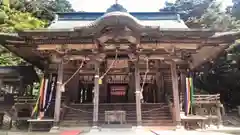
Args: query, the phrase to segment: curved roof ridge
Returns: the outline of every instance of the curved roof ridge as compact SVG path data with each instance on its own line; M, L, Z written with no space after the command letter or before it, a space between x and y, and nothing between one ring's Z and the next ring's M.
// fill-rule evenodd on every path
M174 28L188 28L184 22L180 19L179 15L176 14L175 18L171 17L168 19L159 20L158 16L152 16L152 18L144 19L141 20L132 14L127 12L113 11L115 12L111 12L103 14L100 16L98 16L99 14L98 15L93 17L98 17L94 19L88 19L90 20L84 19L80 20L71 18L71 16L67 17L66 18L62 20L58 18L58 20L54 21L49 27L49 29L53 29L58 28L60 29L72 26L71 28L75 28L75 27L79 28L83 28L83 27L87 28L88 27L89 28L98 26L100 23L105 22L105 24L110 24L115 22L112 21L115 21L116 26L118 22L127 24L125 25L131 25L126 23L128 23L132 22L132 25L136 25L134 26L140 28L144 26L147 26L152 27L150 26L158 27L156 26L161 27L161 26L169 28L173 27ZM85 14L81 16L84 18L84 17L87 18L88 16L88 14L83 13ZM113 18L109 20L111 21L109 22L105 20L110 18L112 17ZM150 13L145 13L150 15L152 14ZM148 16L142 16L145 18ZM120 19L119 21L119 17L123 17ZM78 25L75 23L79 23ZM88 17L91 18L91 16ZM67 25L62 25L65 24Z

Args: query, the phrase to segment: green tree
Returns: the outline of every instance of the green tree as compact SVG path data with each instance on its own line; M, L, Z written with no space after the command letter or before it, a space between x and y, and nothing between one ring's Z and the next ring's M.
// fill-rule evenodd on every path
M231 14L226 12L226 10L222 10L221 7L221 3L215 3L215 2L210 5L209 6L204 12L201 16L200 18L193 18L195 19L190 18L188 19L187 24L191 27L195 27L208 28L217 30L226 31L240 28L240 21L236 20L236 18L232 17L232 15Z
M1 5L0 8L0 32L9 33L11 33L23 30L24 29L34 29L43 28L46 24L45 22L38 19L34 17L29 13L23 13L14 9L11 9L4 5ZM1 66L8 65L17 65L23 62L24 61L20 58L15 56L10 52L0 45L0 64Z
M212 63L210 62L205 64L202 69L198 70L194 75L194 82L197 88L203 89L211 93L221 93L222 98L225 102L234 106L239 105L240 103L239 97L240 93L239 91L240 87L240 70L239 72L240 64L240 42L236 40L236 43L232 45L228 50L227 48L227 53L225 53L219 58ZM231 8L228 7L226 10L222 9L222 4L215 1L207 0L177 0L176 3L166 3L165 8L159 11L172 11L177 12L181 14L183 19L187 25L191 28L206 28L215 29L223 31L234 30L238 30L240 27L239 16L240 18L240 0L233 0L234 6Z
M235 29L239 28L239 21L234 18L230 13L226 12L226 10L222 10L222 6L219 2L212 0L178 0L174 3L166 3L165 8L159 10L162 11L172 11L180 13L182 18L185 22L190 28L207 28L216 29L224 31L231 29Z
M54 19L54 14L57 12L72 12L74 11L71 4L66 0L32 0L28 1L24 0L12 0L11 3L11 8L13 8L20 11L24 12L28 12L33 14L36 17L42 20L46 20L51 21Z
M190 18L199 18L203 15L205 11L213 1L214 0L176 0L176 2L174 3L167 2L166 1L165 6L162 10L161 8L160 11L172 11L180 13L183 20L186 21Z

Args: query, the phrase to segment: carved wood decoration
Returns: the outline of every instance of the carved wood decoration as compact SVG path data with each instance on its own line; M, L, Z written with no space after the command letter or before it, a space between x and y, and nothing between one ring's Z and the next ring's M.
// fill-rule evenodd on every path
M83 83L93 83L94 79L94 76L92 75L93 76L89 75L80 75L80 81Z
M144 74L141 74L140 77L140 81L142 84L145 80L145 83L149 83L153 84L155 82L156 76L154 75L148 75L150 74L146 75L146 77L146 79Z
M115 60L114 64L113 64L112 68L128 68L128 60L122 60L119 59ZM109 60L111 59L107 60L107 68L109 68L114 60L113 59Z
M110 83L121 83L119 84L128 83L129 82L129 78L128 74L126 75L107 75L107 82Z
M84 67L85 68L89 70L94 70L94 62L92 61L88 61Z

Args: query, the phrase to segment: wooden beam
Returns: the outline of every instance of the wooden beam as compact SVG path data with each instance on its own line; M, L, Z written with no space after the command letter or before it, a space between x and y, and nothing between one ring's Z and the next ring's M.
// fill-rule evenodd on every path
M163 49L172 47L178 49L186 49L193 50L197 49L200 45L201 44L191 43L187 43L189 44L178 42L180 43L164 43L158 42L160 43L141 43L139 47L141 47L143 49Z
M43 51L44 50L58 50L62 48L64 46L65 49L74 50L82 50L91 49L95 49L98 47L94 44L63 44L65 45L59 44L44 44L40 45L37 45L37 50Z
M173 61L179 64L186 64L189 62L186 60L181 59L181 56L175 56L177 55L173 56L167 54L163 54L165 55L147 55L149 56L145 55L140 55L140 59L143 60L147 59L152 60L160 60L165 62L168 61Z
M183 43L179 42L181 43L140 43L142 44L138 45L138 48L145 49L152 49L156 50L163 49L171 47L178 49L196 50L197 49L201 46L217 46L217 44L201 44L191 43L185 44L187 43ZM64 47L65 48L71 50L79 50L93 49L97 49L98 47L93 43L86 44L82 44L78 43L80 44L46 44L41 44L37 45L37 50L43 51L44 50L57 50L62 48L63 45ZM26 46L26 47L34 47L35 45L34 46L30 45L26 45ZM130 47L129 42L128 44L123 44L125 45L129 45ZM23 48L25 45L21 45ZM111 44L114 46L114 43ZM122 43L117 43L120 44ZM20 47L19 45L18 47Z
M185 37L183 38L165 37L148 37L144 38L141 38L139 43L143 44L154 43L152 44L161 43L184 44L217 44L228 43L231 41L224 39L203 39L199 38L193 39ZM47 39L36 39L26 40L29 45L33 44L37 45L44 44L94 44L94 37L90 37L84 38L76 37L78 38L73 38L51 39L45 38ZM107 41L106 44L115 44L116 42L111 41ZM126 41L122 42L119 43L130 43ZM15 42L14 41L10 41L13 43ZM18 44L16 41L15 43Z
M138 40L136 33L135 33L132 31L124 31L121 29L119 30L115 30L111 31L113 30L108 31L103 34L102 34L97 38L101 43L105 43L110 40L115 39L119 40L121 39L125 39L131 43L135 44L139 41Z
M181 88L180 89L180 93L185 93L186 87L186 72L185 74L182 70L180 73L180 82ZM182 94L180 94L180 99L183 99L188 97L184 97L184 96L181 98ZM184 106L179 106L181 107L180 109L182 112L183 107ZM184 101L180 101L181 103L181 105L183 105Z

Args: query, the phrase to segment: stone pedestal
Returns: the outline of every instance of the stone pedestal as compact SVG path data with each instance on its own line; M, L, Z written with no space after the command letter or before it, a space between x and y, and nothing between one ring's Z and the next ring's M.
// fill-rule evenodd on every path
M59 128L60 130L59 126L53 126L49 132L52 133L59 133Z
M100 130L102 129L97 126L93 126L90 131L90 133L96 133L102 131Z

